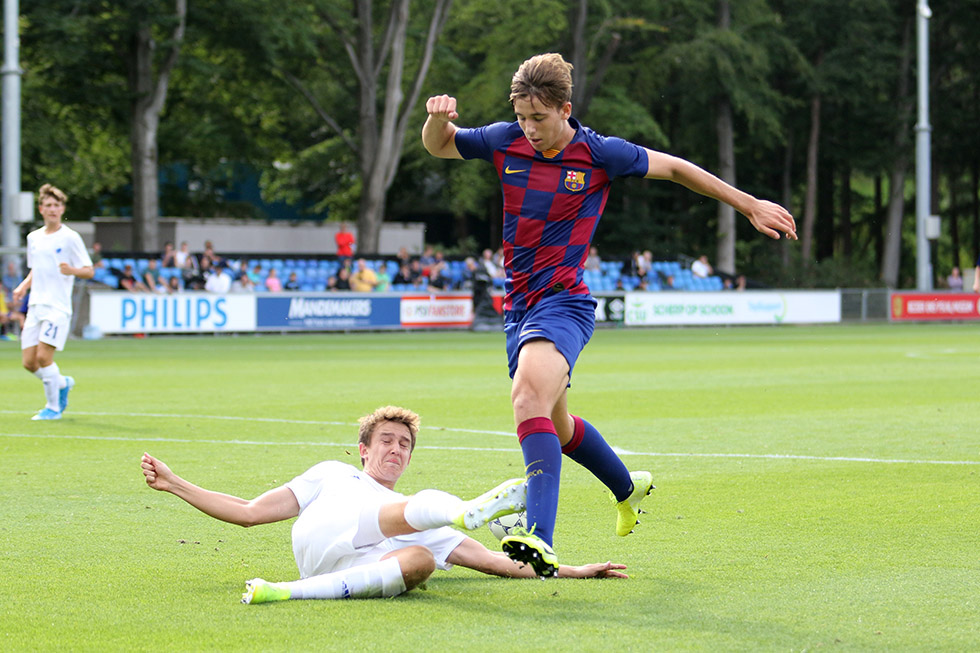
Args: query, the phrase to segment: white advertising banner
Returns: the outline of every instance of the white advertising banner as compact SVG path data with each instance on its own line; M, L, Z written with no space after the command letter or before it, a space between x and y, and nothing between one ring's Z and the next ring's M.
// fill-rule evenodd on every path
M90 296L90 324L95 325L105 334L130 333L197 333L254 331L256 327L256 300L253 294L214 294L202 292L193 292L165 295L112 291L108 292L93 292Z
M841 321L841 302L839 290L829 291L758 291L696 292L635 292L626 294L625 324L629 326L763 324L816 323L835 323Z
M470 295L463 296L449 294L435 295L414 295L409 294L401 296L400 309L401 327L426 327L467 326L473 322L473 301Z

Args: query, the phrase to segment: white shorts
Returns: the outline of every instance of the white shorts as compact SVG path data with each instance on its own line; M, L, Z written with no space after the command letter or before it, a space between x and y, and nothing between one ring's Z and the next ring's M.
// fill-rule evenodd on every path
M366 516L373 514L375 523L381 503L377 497L363 498L357 497L346 501L317 500L310 504L300 515L292 527L292 538L294 554L301 578L305 578L376 561L393 549L384 545L387 541L378 533L380 541L370 542L365 546L357 547L354 542L358 534L362 513Z
M432 552L438 569L446 570L453 566L446 559L466 537L449 526L406 535L384 538L377 523L379 510L385 499L378 496L350 497L344 500L321 496L304 509L292 527L292 540L294 555L301 578L307 578L378 561L388 553L411 546L424 546Z
M29 307L20 338L22 349L36 346L41 342L50 345L58 351L62 351L69 335L71 316L55 308L44 305L35 305Z

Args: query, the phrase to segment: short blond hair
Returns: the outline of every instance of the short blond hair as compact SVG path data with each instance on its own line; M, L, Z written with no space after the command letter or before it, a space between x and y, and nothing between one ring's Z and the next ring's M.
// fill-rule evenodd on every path
M414 450L417 435L420 425L420 417L412 411L401 407L389 405L378 408L370 414L362 417L358 420L359 424L359 433L358 442L369 447L375 430L382 422L392 422L404 424L409 429L411 441L411 447L410 452ZM361 461L363 466L364 461L362 457Z
M557 53L548 53L534 56L523 62L512 78L510 98L511 105L518 99L534 99L551 108L560 108L571 100L573 86L571 73L573 66Z
M68 198L64 192L51 184L45 184L38 190L38 204L40 205L47 198L52 198L63 204L67 204Z

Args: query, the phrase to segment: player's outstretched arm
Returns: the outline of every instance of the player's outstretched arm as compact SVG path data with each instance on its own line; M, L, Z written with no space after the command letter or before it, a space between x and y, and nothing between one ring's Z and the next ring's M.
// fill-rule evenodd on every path
M14 290L13 288L13 298L15 302L20 302L31 288L33 275L33 270L31 270L25 278Z
M59 263L59 269L62 274L67 276L72 275L84 279L90 279L94 277L94 267L92 266L73 267L66 263Z
M166 464L144 452L141 463L142 472L149 487L174 494L202 512L217 519L245 527L288 519L299 515L299 505L292 491L284 486L269 491L251 501L230 495L207 490L191 483L173 473Z
M729 204L748 218L757 230L773 239L780 239L780 232L785 233L787 238L797 240L795 219L784 207L769 201L760 200L732 186L709 172L686 160L665 153L648 150L648 171L645 178L669 180L678 183L695 192Z
M518 563L507 557L504 553L492 551L477 541L467 537L447 558L447 562L492 575L515 578L534 578L538 574L529 566ZM625 565L608 562L579 566L559 565L558 577L577 578L629 578L621 570L626 569Z
M452 121L458 118L458 113L456 109L456 98L446 95L430 97L426 103L428 117L422 129L422 137L423 145L430 154L440 158L463 159L455 145L455 134L457 129Z
M628 575L621 571L627 568L625 565L610 562L596 563L579 566L559 565L558 577L577 578L628 578Z

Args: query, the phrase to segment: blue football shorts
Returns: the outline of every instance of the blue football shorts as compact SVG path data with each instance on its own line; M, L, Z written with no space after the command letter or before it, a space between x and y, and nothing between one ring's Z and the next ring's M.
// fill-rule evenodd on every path
M528 311L505 311L504 324L510 378L514 377L518 364L518 357L521 347L531 340L542 339L550 341L565 358L569 366L569 380L577 358L594 333L597 301L589 294L573 295L564 292L545 296Z

